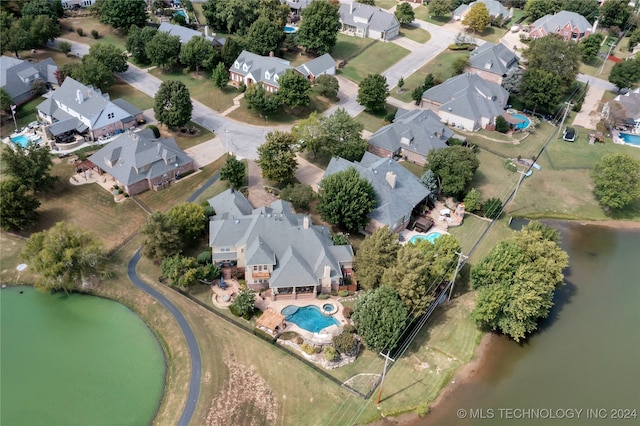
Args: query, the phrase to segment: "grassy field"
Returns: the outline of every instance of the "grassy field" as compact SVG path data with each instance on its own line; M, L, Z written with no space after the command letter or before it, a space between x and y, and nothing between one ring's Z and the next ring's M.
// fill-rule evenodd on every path
M0 137L4 138L15 132L17 123L17 129L27 126L31 122L37 120L36 106L43 102L45 99L41 97L36 97L22 104L16 108L16 118L15 125L11 114L2 114L2 118L0 130Z
M107 43L115 45L125 51L126 36L120 33L107 24L102 23L95 17L68 17L60 20L62 31L61 38L68 39L77 42L91 45L98 43ZM90 34L93 29L98 31L100 37L96 39ZM80 36L77 32L78 29L82 29L84 35Z
M256 125L266 125L291 124L300 119L306 118L314 111L321 113L331 107L333 103L325 97L316 95L312 93L310 106L302 108L297 108L293 110L287 110L281 109L274 113L267 116L261 116L259 112L248 108L246 100L243 97L240 101L240 108L236 109L228 114L228 117L241 122Z
M503 35L508 31L508 27L506 28L501 28L499 27L487 26L483 32L475 35L477 37L492 43L498 43Z
M444 81L453 75L452 65L455 60L460 57L464 57L469 55L469 51L457 51L453 52L445 51L440 54L409 76L405 76L405 84L402 94L392 90L391 96L404 102L412 102L411 96L414 89L423 84L425 76L431 73L440 81Z
M421 28L410 25L401 25L400 35L405 37L418 43L425 43L429 41L431 37L429 33Z
M397 62L409 53L408 50L392 43L375 43L355 58L347 63L345 67L339 70L341 74L355 82L359 82L370 74L380 74Z
M420 165L407 161L401 161L400 164L412 173L417 177L420 178L424 172L424 167Z
M364 125L364 129L371 132L374 132L388 123L384 119L389 113L394 112L397 108L389 104L385 104L385 109L374 113L364 111L359 114L355 117L357 121L361 122Z
M199 130L199 133L195 135L191 135L188 133L183 133L180 131L169 131L164 125L158 125L162 137L174 137L178 146L184 150L192 147L216 137L213 133L199 125L191 121L190 120L184 128L195 128Z
M370 39L350 36L340 33L337 36L337 40L336 44L330 53L333 58L337 60L348 60L352 58L368 46L376 43L376 41Z
M597 77L602 79L607 80L612 68L616 64L613 61L596 58L595 60L589 63L580 62L579 72L585 74ZM616 46L610 54L619 58L626 58L627 54L628 37L624 37ZM610 50L606 43L601 49L605 54Z
M111 100L123 99L142 110L153 108L154 104L154 100L153 98L138 90L121 80L116 78L116 83L108 89L108 92Z
M428 6L424 3L420 6L414 9L415 17L417 19L431 23L437 25L442 26L448 22L452 20L452 14L450 13L444 16L433 17L430 13Z

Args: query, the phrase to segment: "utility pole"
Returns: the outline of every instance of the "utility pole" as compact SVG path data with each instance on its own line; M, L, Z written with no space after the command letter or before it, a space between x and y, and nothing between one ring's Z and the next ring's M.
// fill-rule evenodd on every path
M561 122L560 127L559 126L560 131L558 134L558 138L559 138L562 131L562 128L566 119L568 112L571 107L573 107L573 104L569 102L565 102L566 106L567 105Z
M385 362L384 369L382 375L382 379L380 385L379 393L377 399L376 405L379 410L381 408L379 407L381 400L382 390L386 374L388 363L390 361L395 362L395 360L389 357L389 350L386 355L381 352L379 354L385 358Z
M14 123L16 133L18 131L16 119L15 114L17 106L17 105L13 104L15 105L10 105L10 107Z
M447 302L448 301L450 301L457 276L458 273L464 260L465 260L469 257L467 256L462 254L462 252L457 252L456 250L456 254L459 256L455 272L453 277L451 281L450 289Z
M614 48L616 44L615 42L612 44L610 44L610 48L605 58L601 67L598 75L601 75L604 67L607 62L613 48Z
M527 174L523 171L519 170L516 171L521 175L519 179L515 190L513 196L509 199L508 204L507 210L507 214L511 213L510 212L511 203L515 198L520 185L521 185L522 181L526 175Z

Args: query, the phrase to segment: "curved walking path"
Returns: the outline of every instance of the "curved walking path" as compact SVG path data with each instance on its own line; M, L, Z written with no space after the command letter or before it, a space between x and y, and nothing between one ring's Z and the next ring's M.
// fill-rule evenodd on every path
M127 269L128 277L134 285L157 300L174 316L186 339L188 346L191 365L191 376L189 384L189 390L186 404L177 424L181 426L188 426L194 414L200 391L200 385L202 366L202 361L198 344L192 329L182 313L168 298L141 280L138 276L136 270L137 264L142 256L139 248L129 262Z

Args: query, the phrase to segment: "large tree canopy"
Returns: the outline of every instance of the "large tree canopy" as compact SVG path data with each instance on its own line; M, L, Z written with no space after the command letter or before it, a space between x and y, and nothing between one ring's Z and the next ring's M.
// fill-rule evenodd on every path
M165 124L169 127L177 127L185 125L191 118L193 107L189 92L185 85L181 81L175 80L169 80L162 83L155 97L154 112L156 119L161 123Z
M208 0L203 6L203 13L206 19L208 25L228 33L243 35L250 26L259 17L260 9L260 0Z
M391 349L396 346L399 339L407 322L408 316L407 309L398 296L397 292L392 288L388 286L382 286L376 289L368 291L358 302L354 312L352 318L359 334L363 339L365 343L371 350L376 351L384 349Z
M91 46L89 50L89 54L83 57L83 61L88 57L92 57L107 68L110 72L125 72L128 68L127 59L125 53L121 49L114 45L109 43L98 43Z
M36 288L47 290L54 290L61 289L67 291L84 286L90 277L100 272L103 265L104 257L102 246L100 242L94 235L75 226L64 222L60 222L46 231L35 233L27 240L22 255L32 269L39 273L40 277L36 282Z
M400 24L407 25L411 24L415 18L415 13L413 9L409 3L404 2L397 4L394 14L400 23Z
M536 329L538 320L547 316L553 304L554 290L563 284L563 269L568 266L568 256L558 245L559 235L548 226L533 222L512 237L498 243L485 258L471 268L471 286L478 291L476 305L472 313L472 317L478 325L485 329L498 330L518 341Z
M204 206L194 203L186 202L174 206L165 213L177 228L185 245L192 245L199 238L204 237L206 225L209 219L204 215Z
M100 19L104 22L121 31L127 32L132 25L139 27L144 26L148 18L146 10L146 4L145 0L102 0L98 3Z
M180 57L181 44L179 36L173 36L165 32L157 32L152 39L148 41L145 47L147 57L150 59L152 64L156 66L160 66L164 69L168 67L170 68L177 63Z
M527 0L526 4L524 8L525 15L528 16L531 22L535 21L544 16L550 14L554 14L562 9L562 4L561 0Z
M258 159L257 163L260 167L264 178L280 183L285 183L290 182L293 178L298 165L293 148L296 142L294 137L290 133L279 131L267 133L265 143L258 147Z
M264 117L277 111L280 107L282 103L281 98L278 94L266 90L266 89L262 83L257 83L251 84L246 89L244 97L247 103L248 108L257 110L260 114L260 115Z
M137 62L144 63L151 62L147 54L146 47L147 43L154 37L157 32L156 28L144 26L142 29L134 25L129 30L125 46L127 50L134 58Z
M52 20L57 20L58 16L56 10L54 10L54 5L52 1L46 0L32 0L25 3L21 10L22 16L35 16L42 15L49 16Z
M376 201L374 188L366 179L362 179L355 168L352 167L346 170L332 174L323 178L319 185L319 194L320 202L318 206L318 211L324 220L330 223L341 226L352 232L356 232L367 225L369 221L368 214L374 209Z
M28 193L28 189L21 182L14 178L4 180L0 181L0 217L1 215L0 227L4 230L24 230L37 223L38 215L36 209L40 206L40 202L32 195Z
M16 144L15 149L2 149L1 158L5 165L5 173L13 177L29 190L36 192L45 192L52 189L58 177L50 176L50 171L53 165L49 152L45 147L39 146L30 141L26 146L23 147Z
M357 251L353 261L353 266L356 279L361 287L365 289L372 289L376 288L380 285L384 272L395 264L397 260L397 254L400 247L397 234L392 233L387 226L375 230L371 236L366 237Z
M453 146L445 148L430 151L427 157L427 165L424 170L431 169L440 180L442 191L448 195L462 195L467 184L473 179L475 172L479 166L479 161L476 154L470 149L462 146Z
M242 186L245 180L246 176L246 169L245 164L239 160L233 155L229 155L225 163L220 170L220 179L227 181L229 185L233 188L238 188Z
M617 86L619 90L625 88L634 88L640 81L640 57L619 62L614 65L609 76L609 81Z
M552 112L560 101L562 96L562 89L556 75L543 69L531 68L523 73L519 89L522 93L526 107L534 111L548 113Z
M245 45L247 46L248 50L259 55L265 56L277 51L278 44L284 35L282 27L266 18L260 18L252 23L248 30L245 40Z
M482 33L485 29L491 22L491 18L488 10L485 4L480 2L473 5L463 19L462 24L466 26L475 33Z
M577 43L567 43L559 36L553 34L531 41L528 48L523 54L525 58L529 60L528 71L534 69L543 70L552 74L559 81L563 91L568 89L574 82L578 73L580 55L580 51Z
M604 28L616 26L620 28L624 28L629 20L632 11L626 0L607 0L599 7L599 25Z
M337 34L341 27L338 5L324 0L314 0L309 6L302 10L302 21L296 39L299 44L309 50L321 54L330 52L337 42Z
M308 79L292 69L288 69L279 80L279 88L277 95L283 104L290 108L303 107L309 105L310 101L311 85Z
M357 98L358 103L363 106L364 106L367 111L379 111L384 109L386 101L390 93L386 78L379 74L370 74L360 82Z
M178 254L167 258L162 261L161 266L162 275L169 280L169 285L184 288L197 284L201 280L212 280L220 277L220 272L216 265L212 264L207 264L203 265L198 263L196 259L192 257L184 257Z
M599 163L595 165L593 173L593 179L595 186L595 194L600 203L608 210L609 208L618 209L623 208L636 200L640 197L640 163L627 154L621 153L604 155Z
M13 52L17 58L20 51L30 49L39 48L44 45L48 41L52 41L61 34L61 30L58 20L46 15L24 16L22 18L16 19L2 9L0 12L0 48L2 52L8 51Z
M159 263L167 257L172 256L181 252L184 245L179 229L168 216L160 212L156 211L151 215L140 229L140 233L145 237L141 254L157 263Z
M211 43L205 37L193 37L180 48L180 53L179 58L181 63L187 66L191 69L195 69L197 74L199 74L200 67L212 66L214 62L213 60L216 55L216 52Z

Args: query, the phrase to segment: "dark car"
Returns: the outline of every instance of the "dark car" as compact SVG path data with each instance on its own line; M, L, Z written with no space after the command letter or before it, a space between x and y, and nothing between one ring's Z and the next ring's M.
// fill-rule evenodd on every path
M574 142L576 138L576 132L574 128L568 127L563 131L563 140L571 142Z

